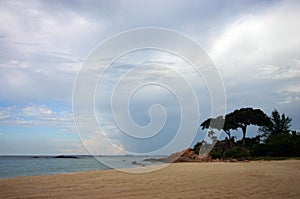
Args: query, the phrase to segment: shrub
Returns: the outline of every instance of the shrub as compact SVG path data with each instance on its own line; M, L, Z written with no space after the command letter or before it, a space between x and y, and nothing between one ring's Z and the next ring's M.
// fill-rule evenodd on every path
M255 144L250 148L250 152L251 156L265 156L268 152L268 146L265 144Z
M274 156L281 156L279 157L286 156L290 156L294 154L293 139L292 141L291 135L287 134L275 134L277 135L272 135L268 138L266 143L267 143L269 150L269 155Z
M249 148L255 144L258 144L260 141L260 136L255 136L257 137L249 138L245 138L245 145L248 149ZM243 146L243 142L242 140L238 140L236 143L237 146Z
M247 158L249 157L249 153L248 150L247 150L242 147L234 147L234 148L226 150L223 155L225 159L226 158L233 158L238 159L243 158Z
M217 151L212 151L209 153L210 155L213 159L218 159L216 158L221 159L222 157L222 153L216 152Z
M300 154L300 138L298 137L297 137L294 142L293 145L295 156L298 156L299 158Z

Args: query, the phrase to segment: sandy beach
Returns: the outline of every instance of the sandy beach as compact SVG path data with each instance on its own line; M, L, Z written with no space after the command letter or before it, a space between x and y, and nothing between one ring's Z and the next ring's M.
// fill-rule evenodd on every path
M172 164L165 168L154 172L138 174L134 174L111 170L94 171L68 174L27 177L20 177L0 180L0 198L299 198L300 194L300 160L286 160L284 161L258 161L234 163L178 163Z

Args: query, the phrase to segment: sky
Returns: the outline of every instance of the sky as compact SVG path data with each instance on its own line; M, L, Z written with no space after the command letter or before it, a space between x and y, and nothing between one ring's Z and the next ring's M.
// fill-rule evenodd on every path
M184 78L192 88L198 102L198 107L186 106L188 112L199 111L200 119L190 119L191 125L195 120L199 127L200 122L211 116L211 101L209 91L203 79L187 61L169 52L160 50L146 49L132 52L116 59L105 73L95 92L95 117L101 129L90 128L88 124L85 128L86 132L77 132L72 109L73 91L77 75L90 54L100 44L109 38L122 32L137 28L152 27L164 28L180 32L199 44L205 51L214 64L222 80L226 97L226 113L244 107L260 108L269 116L274 108L292 118L292 129L300 131L300 1L213 1L164 1L139 1L135 0L127 1L9 1L2 0L0 4L0 155L49 154L86 154L90 153L105 154L152 153L173 141L180 124L182 107L175 94L166 88L154 84L143 86L134 93L125 110L117 110L114 116L111 109L111 98L116 85L120 86L117 100L118 104L124 102L127 90L146 81L154 82ZM143 127L145 131L141 139L124 133L117 127L113 119L129 111L132 119L123 125L130 127L131 122ZM174 142L170 148L160 152L165 154L184 149L187 145ZM203 139L204 131L199 129L190 141L190 146ZM148 132L152 137L147 137L147 125L157 123L158 133ZM177 83L177 88L183 91L183 95L190 96L184 88L184 83ZM258 128L250 127L247 136L255 136ZM241 132L232 132L237 138L241 138ZM186 132L193 131L192 127L187 127ZM163 120L163 128L159 127Z

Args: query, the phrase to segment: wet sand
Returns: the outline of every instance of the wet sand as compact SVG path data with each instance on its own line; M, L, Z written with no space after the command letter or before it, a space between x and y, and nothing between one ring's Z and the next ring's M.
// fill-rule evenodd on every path
M0 198L300 198L300 160L286 160L284 161L257 161L237 163L226 163L222 162L204 163L180 163L172 164L165 168L154 172L137 174L128 173L112 170L107 170L55 175L28 177L21 177L6 179L0 179Z

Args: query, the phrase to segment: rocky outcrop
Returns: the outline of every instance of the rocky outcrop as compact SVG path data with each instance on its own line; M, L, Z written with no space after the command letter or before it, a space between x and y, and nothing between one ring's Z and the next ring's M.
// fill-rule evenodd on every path
M195 154L195 153L192 148L188 148L184 150L179 152L174 153L169 156L165 158L161 158L157 159L153 158L143 160L145 161L158 162L164 162L168 163L177 162L207 162L212 160L210 156L204 156L200 157L199 155Z
M158 159L154 158L146 159L143 161L158 162L172 163L183 162L238 162L242 161L247 162L247 160L243 159L229 159L225 160L217 158L218 159L212 159L212 158L209 154L205 155L196 155L192 148L188 148L184 150L179 152L174 153L169 156L165 158L160 158Z
M165 157L165 162L193 162L198 161L200 160L198 155L194 153L194 150L193 152L192 148L188 148L188 149L178 152L172 154L166 158Z

